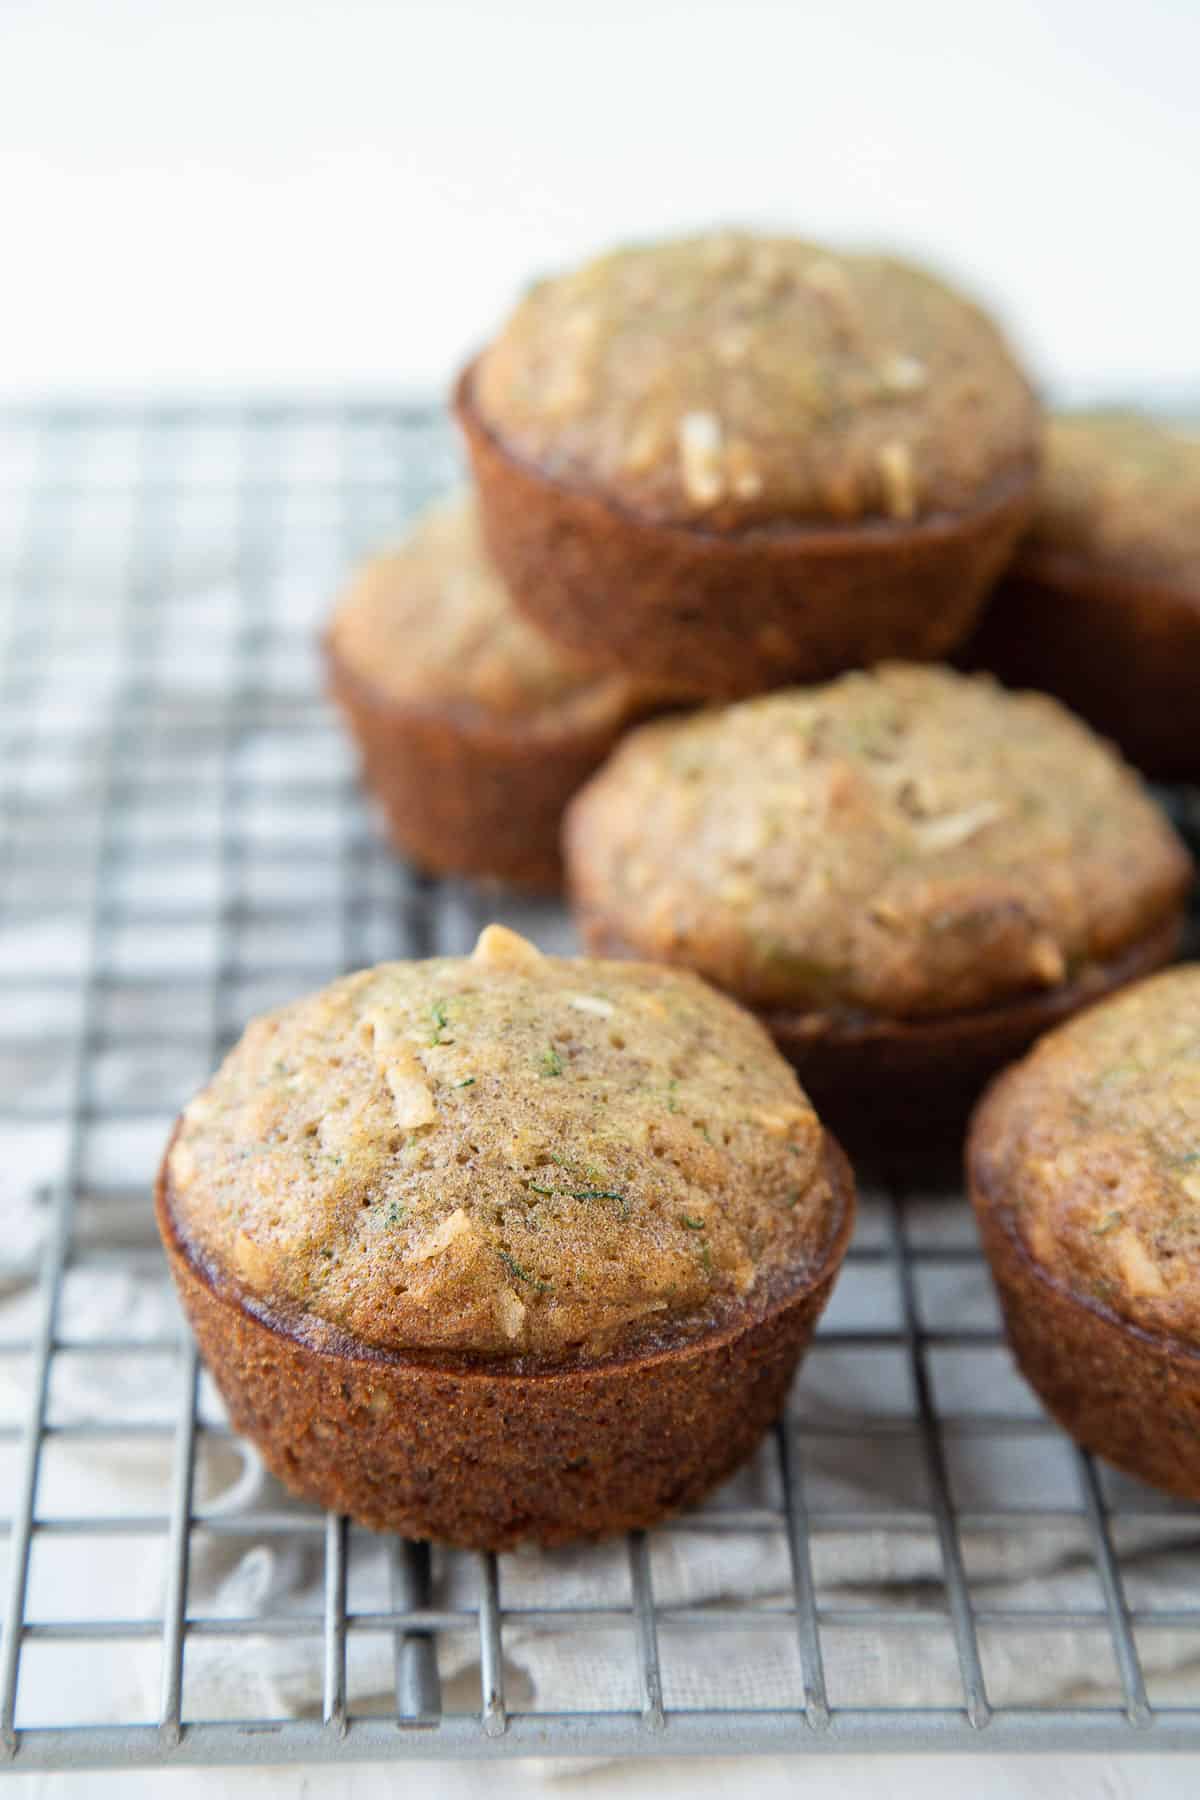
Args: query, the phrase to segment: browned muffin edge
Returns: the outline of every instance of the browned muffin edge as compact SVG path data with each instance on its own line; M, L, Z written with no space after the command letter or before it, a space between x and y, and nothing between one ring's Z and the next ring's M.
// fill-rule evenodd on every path
M992 1083L973 1115L966 1148L967 1186L1001 1304L1006 1334L1020 1370L1053 1417L1080 1444L1135 1477L1183 1498L1200 1499L1200 1349L1118 1317L1094 1297L1082 1295L1053 1277L1032 1255L1017 1231L1012 1201L991 1150L1016 1070L1008 1070Z
M481 519L488 549L519 607L549 636L599 663L713 695L747 694L790 680L820 680L856 665L894 658L931 661L947 654L965 637L1034 509L1037 464L1002 474L969 513L934 515L908 524L877 520L843 527L782 524L727 532L647 521L606 495L567 484L521 461L483 421L473 401L471 363L458 378L453 401L478 484Z
M828 1298L852 1230L855 1194L849 1164L827 1135L824 1165L842 1205L818 1269L788 1297L680 1345L585 1365L516 1374L465 1359L417 1359L378 1350L317 1348L268 1317L257 1316L202 1272L179 1233L171 1205L166 1159L156 1182L156 1215L173 1277L204 1357L238 1430L255 1443L268 1467L293 1491L372 1527L479 1549L506 1549L526 1540L549 1545L646 1526L698 1499L747 1457L784 1402L790 1380Z

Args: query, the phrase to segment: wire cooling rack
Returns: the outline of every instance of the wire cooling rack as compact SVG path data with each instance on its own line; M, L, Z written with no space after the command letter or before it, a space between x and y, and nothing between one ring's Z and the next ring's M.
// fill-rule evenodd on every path
M961 1193L884 1181L868 1189L848 1266L783 1422L748 1477L695 1513L597 1557L593 1586L559 1556L477 1557L373 1538L259 1483L252 1504L227 1502L239 1451L170 1301L152 1226L149 1182L172 1117L253 1013L374 959L464 949L488 915L520 925L552 949L572 942L562 912L419 878L390 856L354 789L351 760L318 689L313 633L348 562L455 477L455 451L438 414L402 406L224 406L129 411L59 408L10 413L0 425L0 1158L6 1228L0 1256L0 1478L8 1591L0 1658L0 1745L10 1768L517 1754L554 1756L887 1748L1200 1748L1200 1517L1096 1465L1058 1434L1011 1371ZM231 1545L242 1569L309 1567L312 1590L242 1585L243 1610L199 1571ZM512 1649L536 1640L596 1653L564 1701ZM240 1716L249 1657L281 1669L274 1714ZM681 1595L673 1556L703 1543L706 1586ZM364 1644L385 1647L387 1678L357 1683ZM766 1555L779 1563L766 1593L743 1576ZM1172 797L1194 833L1196 796ZM708 1687L689 1665L709 1645Z

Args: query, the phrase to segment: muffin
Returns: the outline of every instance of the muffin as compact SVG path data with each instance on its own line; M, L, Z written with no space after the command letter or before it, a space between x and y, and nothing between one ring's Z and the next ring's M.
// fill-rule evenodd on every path
M485 537L518 605L547 633L578 652L649 679L679 680L716 697L750 693L794 679L814 680L885 657L938 658L963 639L1031 511L1039 448L1038 411L1028 384L995 326L975 305L922 270L880 255L842 254L799 240L726 231L620 250L532 289L493 342L461 376L455 401L477 477Z
M644 1526L698 1498L746 1456L783 1403L791 1376L830 1291L852 1226L853 1188L847 1165L760 1025L695 977L663 968L544 957L516 934L491 925L470 957L384 965L354 975L254 1023L177 1125L157 1182L158 1221L184 1305L233 1420L288 1488L374 1527L479 1548L562 1541Z
M997 1080L974 1115L968 1147L968 1181L1017 1362L1052 1414L1078 1441L1130 1473L1178 1495L1200 1500L1200 1002L1200 965L1190 963L1146 980L1047 1035L1026 1059Z
M361 751L365 773L398 847L434 872L498 877L530 889L554 889L562 883L559 838L562 809L572 792L599 766L630 719L655 709L655 695L628 679L590 666L542 637L516 613L482 548L474 504L465 494L428 510L403 545L362 568L338 607L324 641L329 683Z
M956 1119L987 1073L1025 1048L1039 1031L1114 987L1167 961L1179 939L1192 865L1170 825L1116 755L1054 701L937 667L886 665L810 689L789 691L638 728L571 804L565 824L569 885L588 946L689 965L754 1009L795 1063L805 1087L843 1135Z
M1147 772L1166 779L1200 779L1200 439L1134 413L1087 413L1054 418L1048 427L1046 461L1035 522L995 595L967 655L973 666L993 669L1007 682L1037 686L1060 697L1118 744Z

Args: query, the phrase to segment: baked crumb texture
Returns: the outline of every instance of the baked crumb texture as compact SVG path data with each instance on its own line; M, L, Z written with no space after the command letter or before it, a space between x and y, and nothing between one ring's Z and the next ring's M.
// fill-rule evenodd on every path
M888 257L834 252L800 240L721 231L672 241L620 249L532 288L477 365L473 394L483 421L509 451L556 480L604 493L650 521L733 529L775 522L909 522L973 508L1035 460L1038 411L1029 386L996 326L977 306L924 271Z
M254 1023L183 1117L166 1166L170 1210L179 1235L210 1280L299 1332L377 1350L461 1353L555 1364L682 1340L799 1287L822 1267L838 1222L815 1113L759 1024L696 978L660 967L548 958L506 928L490 926L470 957L388 964L352 976Z
M1200 779L1197 691L1200 684L1200 440L1135 414L1063 414L1050 421L1035 519L962 658L970 666L992 670L1008 683L1051 692L1111 739L1145 772L1167 781Z
M545 638L512 607L507 591L483 551L474 501L461 493L426 510L402 545L364 565L338 606L328 639L343 668L387 701L432 712L448 709L467 727L474 723L503 726L532 737L580 731L615 730L638 710L646 711L654 698L643 686L595 667Z
M758 1008L926 1021L1054 990L1148 935L1179 911L1192 875L1189 858L1165 817L1117 755L1054 701L934 667L888 665L809 689L798 689L643 727L629 737L571 806L566 833L569 883L584 923L647 956L688 965Z
M1021 1240L1039 1267L1067 1289L1140 1327L1200 1345L1200 964L1170 969L1097 1006L1045 1037L1028 1057L999 1084L977 1139L977 1157L986 1163L986 1187L1010 1213Z
M369 562L358 574L336 610L325 639L327 681L359 749L366 781L383 810L393 840L404 853L434 872L498 878L526 888L556 891L561 885L561 814L572 793L600 766L628 722L665 706L673 695L592 665L553 645L517 614L482 548L474 502L464 494L427 510L400 547Z
M1134 413L1096 412L1058 415L1047 424L1038 509L1022 549L1032 554L1049 553L1078 559L1101 573L1165 582L1200 599L1200 438Z

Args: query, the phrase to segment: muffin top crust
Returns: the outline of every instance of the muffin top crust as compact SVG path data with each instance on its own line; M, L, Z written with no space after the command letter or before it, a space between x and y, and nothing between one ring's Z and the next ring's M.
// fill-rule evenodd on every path
M1200 1348L1200 964L1171 968L1086 1011L1045 1036L1025 1060L1004 1076L981 1114L972 1160L987 1194L1007 1207L1028 1251L1056 1280L1138 1325L1181 1337Z
M180 1235L209 1278L304 1333L385 1349L566 1362L684 1338L804 1284L818 1273L840 1222L840 1204L827 1177L821 1126L795 1078L755 1021L698 979L666 968L546 957L512 931L488 926L471 957L379 965L256 1021L184 1114L166 1164L170 1210Z
M1055 416L1048 422L1038 508L1022 550L1076 557L1104 572L1176 583L1200 597L1200 438L1131 412L1085 412Z
M400 546L371 560L359 572L337 608L329 633L329 645L344 667L385 697L407 706L453 707L467 717L548 727L617 725L652 702L649 691L622 676L599 670L544 638L518 614L482 546L474 500L465 492L429 507Z
M1037 465L1038 411L1028 384L997 328L979 308L929 274L887 256L836 252L798 239L729 230L621 249L532 288L475 366L471 398L483 422L508 450L555 479L595 489L651 520L733 529L767 523L906 522L973 509L1016 474L1026 475Z
M571 803L565 837L570 890L588 924L636 953L687 965L757 1006L795 1011L908 1018L955 1014L1056 987L1139 940L1178 911L1192 873L1188 856L1166 820L1115 752L1048 697L1006 692L987 677L966 677L936 666L894 665L638 728Z

